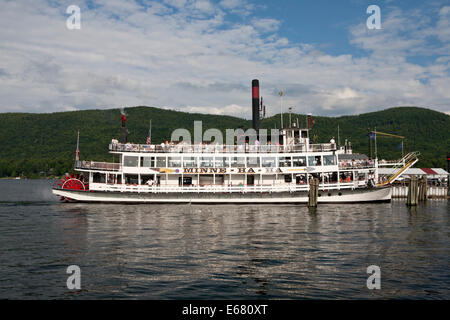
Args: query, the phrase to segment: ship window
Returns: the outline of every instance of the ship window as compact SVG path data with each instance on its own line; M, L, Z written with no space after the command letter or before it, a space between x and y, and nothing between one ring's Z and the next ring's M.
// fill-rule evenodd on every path
M292 175L288 174L290 175L284 175L284 178L285 182L290 183L292 182Z
M297 156L299 157L293 157L293 166L296 167L302 167L306 166L306 157L302 156Z
M181 167L181 157L168 157L168 167Z
M166 157L157 157L156 160L156 167L166 167Z
M281 167L291 167L292 158L290 157L281 157L279 158L279 162L278 166Z
M296 177L296 184L307 184L307 179L306 174L298 174Z
M229 158L227 157L215 157L215 167L220 168L228 167L229 165Z
M140 182L141 185L149 185L149 186L151 185L149 181L152 181L152 183L154 179L154 175L141 175L140 178L141 179Z
M108 174L107 177L107 183L109 184L113 184L115 183L116 175L114 174Z
M324 155L323 158L323 163L325 166L330 165L334 165L336 164L335 160L335 156L333 155Z
M209 167L213 167L213 157L201 157L200 160L200 167L204 167L208 168Z
M192 177L184 177L182 180L181 177L179 177L179 185L188 186L192 185Z
M274 157L262 157L262 167L276 167L276 158Z
M93 176L93 182L96 183L105 183L106 179L106 174L98 173L94 173Z
M308 159L308 165L311 166L321 166L321 156L309 156Z
M136 175L125 175L125 183L128 184L136 184L137 186L138 182L138 176Z
M195 157L183 157L183 167L188 168L196 168L197 166L197 158Z
M260 165L260 158L258 157L247 157L247 167L259 167Z
M231 157L231 167L245 167L245 158L243 157Z
M155 157L141 157L141 167L155 167Z
M126 167L137 167L138 165L138 157L136 156L124 156L124 164L122 164Z

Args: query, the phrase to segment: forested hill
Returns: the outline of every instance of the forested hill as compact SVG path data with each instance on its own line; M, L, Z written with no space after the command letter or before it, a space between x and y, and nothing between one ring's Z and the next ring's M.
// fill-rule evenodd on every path
M121 124L119 109L108 110L91 110L53 113L49 114L9 113L0 114L0 177L23 175L29 177L59 175L72 170L76 144L77 129L80 128L80 158L101 161L112 161L113 157L108 152L108 145L112 138L118 138ZM346 138L351 142L355 152L368 154L368 128L383 132L405 136L405 151L421 151L420 161L416 166L427 167L446 167L446 153L450 151L450 116L445 114L427 109L414 107L398 107L354 116L328 117L312 117L315 121L311 134L316 142L328 142L333 135L337 139L337 127L339 123L341 145ZM173 130L179 128L185 128L193 132L193 124L196 119L203 122L203 131L209 128L217 128L223 131L228 128L251 128L251 121L234 117L214 115L187 113L149 107L134 107L126 109L129 134L129 141L136 143L145 143L149 127L149 120L152 119L152 140L155 144L169 138ZM398 147L402 140L396 138L377 136L378 154L379 158L394 159L401 157L401 151ZM266 128L280 127L280 114L262 121L261 127ZM307 116L292 114L292 120L298 119L300 126L305 126ZM288 123L289 114L284 114L284 123Z

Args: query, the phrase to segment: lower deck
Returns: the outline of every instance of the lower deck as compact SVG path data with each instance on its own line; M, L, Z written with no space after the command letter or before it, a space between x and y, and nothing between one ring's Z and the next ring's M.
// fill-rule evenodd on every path
M308 190L279 191L277 192L272 191L222 192L196 192L193 190L183 193L166 190L163 192L144 192L140 193L131 191L88 191L57 189L53 189L53 194L72 200L83 202L129 203L197 203L201 204L228 203L232 204L255 203L287 203L294 204L307 203L308 199ZM367 188L332 190L319 190L318 203L349 203L391 201L391 188Z

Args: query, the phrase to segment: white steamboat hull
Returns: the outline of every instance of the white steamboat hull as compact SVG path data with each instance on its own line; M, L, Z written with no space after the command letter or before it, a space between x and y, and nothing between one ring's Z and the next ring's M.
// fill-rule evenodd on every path
M255 203L284 203L299 204L308 202L308 192L295 192L239 193L198 193L192 192L180 193L170 192L150 193L122 192L94 191L84 191L53 189L55 195L67 198L79 202L118 203L185 203L208 204L232 204ZM363 188L351 190L341 190L319 191L318 203L350 203L373 202L390 202L393 188L387 187L382 188Z

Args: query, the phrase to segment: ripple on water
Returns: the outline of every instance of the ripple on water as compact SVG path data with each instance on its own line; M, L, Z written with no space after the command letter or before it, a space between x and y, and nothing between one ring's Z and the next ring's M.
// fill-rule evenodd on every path
M411 211L400 200L387 204L347 205L321 205L312 213L304 206L228 206L60 204L48 192L49 181L0 181L0 298L43 299L47 298L74 299L142 298L157 299L324 299L383 298L449 299L449 252L450 222L448 201L431 201ZM79 265L82 271L82 290L75 293L66 289L66 267L73 264ZM379 265L382 271L382 290L370 291L366 287L368 265Z

